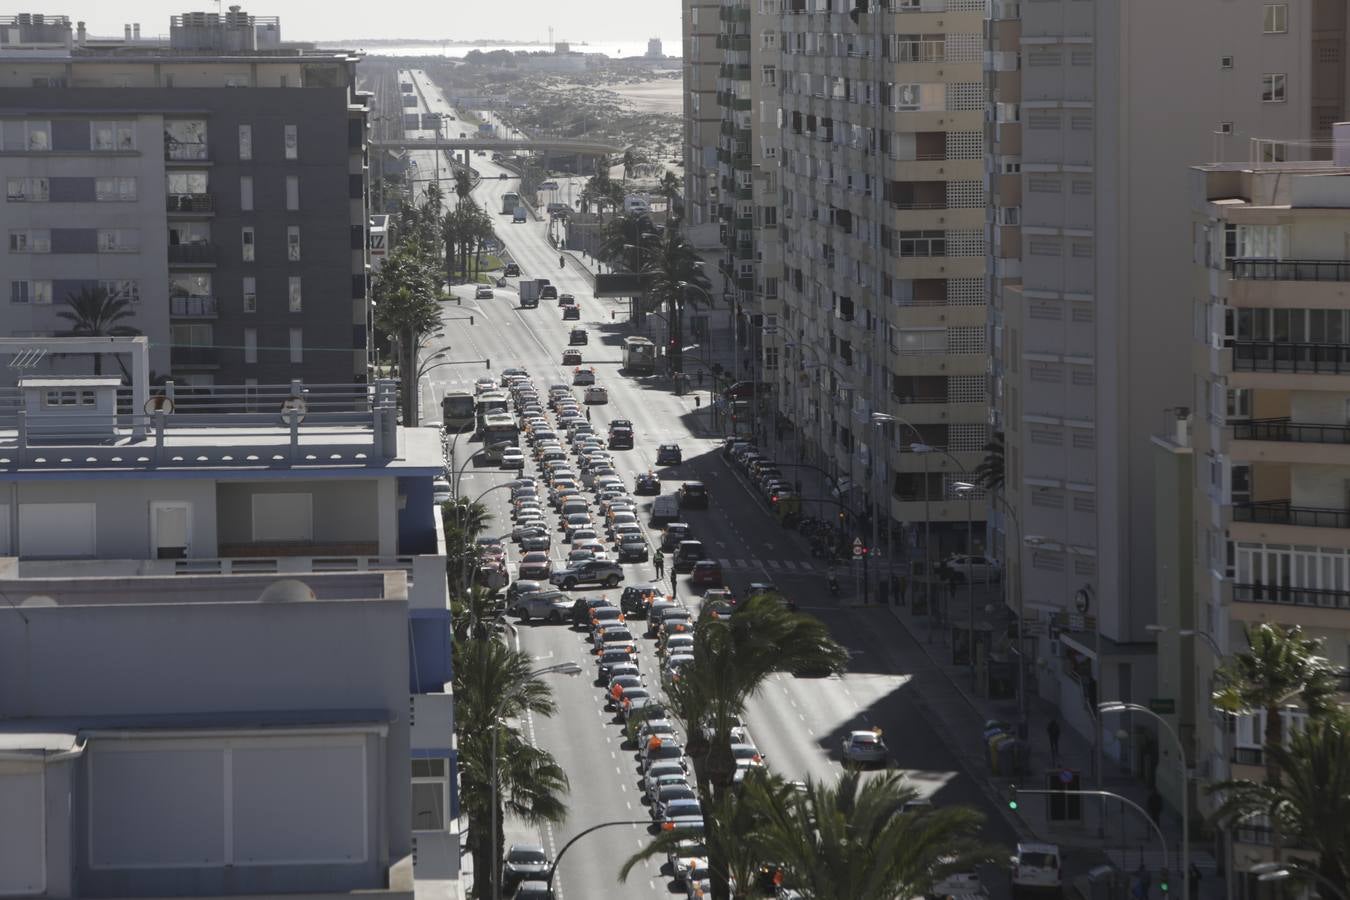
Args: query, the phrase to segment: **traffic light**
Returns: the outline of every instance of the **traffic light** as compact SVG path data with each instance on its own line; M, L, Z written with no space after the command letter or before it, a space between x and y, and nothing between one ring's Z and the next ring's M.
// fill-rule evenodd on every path
M1169 892L1169 885L1168 870L1164 868L1161 873L1159 885L1161 893L1166 894Z
M1018 800L1018 789L1016 784L1009 784L1007 791L1007 803L1010 810L1016 811L1019 805Z

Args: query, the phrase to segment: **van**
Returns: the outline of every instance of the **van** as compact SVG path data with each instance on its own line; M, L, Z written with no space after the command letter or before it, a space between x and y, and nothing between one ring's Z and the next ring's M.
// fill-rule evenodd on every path
M527 209L523 206L517 206L513 213L513 224L524 223L527 221Z
M707 557L703 542L695 540L686 540L680 542L674 556L673 568L676 573L692 571L696 563Z
M650 521L653 526L660 527L679 518L679 499L674 495L663 495L655 498L652 505Z

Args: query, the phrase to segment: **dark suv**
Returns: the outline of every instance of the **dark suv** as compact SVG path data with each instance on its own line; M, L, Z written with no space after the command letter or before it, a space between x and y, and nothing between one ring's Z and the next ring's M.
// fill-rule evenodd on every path
M709 495L706 485L697 481L691 481L682 483L679 494L679 504L681 509L706 509L709 504Z

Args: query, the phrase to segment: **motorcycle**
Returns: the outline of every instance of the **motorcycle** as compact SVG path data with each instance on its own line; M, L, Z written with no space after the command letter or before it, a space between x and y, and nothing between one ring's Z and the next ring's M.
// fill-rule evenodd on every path
M565 268L565 257L560 254L559 261L560 268Z

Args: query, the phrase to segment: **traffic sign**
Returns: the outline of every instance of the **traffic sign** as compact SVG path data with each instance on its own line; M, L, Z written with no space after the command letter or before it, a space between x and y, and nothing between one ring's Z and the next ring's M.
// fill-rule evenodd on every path
M860 538L855 538L852 545L852 554L855 559L863 557L866 551Z

